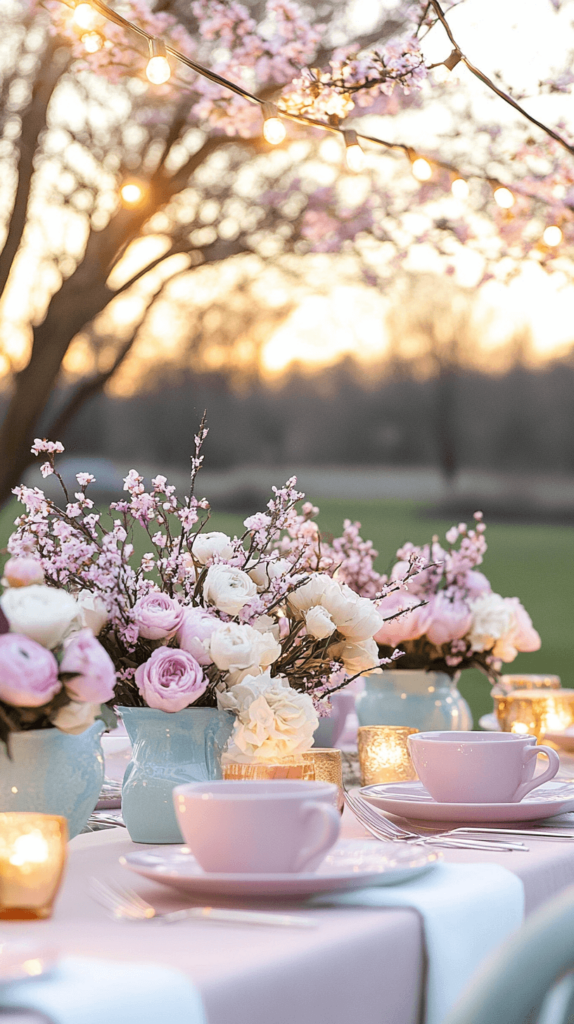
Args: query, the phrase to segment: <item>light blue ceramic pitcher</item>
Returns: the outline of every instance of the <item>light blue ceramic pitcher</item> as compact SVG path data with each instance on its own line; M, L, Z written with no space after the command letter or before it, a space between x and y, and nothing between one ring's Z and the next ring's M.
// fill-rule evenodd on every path
M176 820L172 795L173 787L187 782L202 781L221 778L221 755L232 731L234 717L230 712L209 708L187 708L179 712L169 713L150 708L120 707L118 710L125 724L132 746L132 758L125 772L122 793L122 814L131 838L135 842L163 844L184 842Z
M389 725L413 727L421 731L448 730L472 730L473 722L469 706L457 689L459 674L452 678L444 672L429 672L413 670L384 670L382 674L365 676L365 689L356 699L356 710L360 725Z

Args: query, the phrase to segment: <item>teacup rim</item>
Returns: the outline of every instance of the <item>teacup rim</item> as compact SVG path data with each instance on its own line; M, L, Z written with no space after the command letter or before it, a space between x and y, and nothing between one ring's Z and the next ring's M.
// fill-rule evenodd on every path
M407 742L416 741L429 741L437 744L441 743L448 744L455 742L478 742L481 746L489 743L498 744L504 741L519 741L523 742L529 740L537 742L537 737L531 733L521 734L506 732L495 733L474 731L456 731L439 730L415 733L407 738Z
M273 798L288 799L314 798L323 795L332 796L339 788L333 783L321 780L284 779L268 780L236 780L223 779L184 783L175 787L173 791L174 795L186 797L198 795L215 800L232 799L235 801Z

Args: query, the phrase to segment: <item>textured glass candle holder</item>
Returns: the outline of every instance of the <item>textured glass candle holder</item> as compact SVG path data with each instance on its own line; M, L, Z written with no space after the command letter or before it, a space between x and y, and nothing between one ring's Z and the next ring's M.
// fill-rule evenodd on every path
M313 765L315 780L333 783L338 787L337 805L341 814L344 808L342 754L340 750L333 748L326 748L314 747L301 755L304 761Z
M361 785L399 781L409 781L418 778L410 756L407 740L409 736L419 731L418 729L398 726L360 726L358 732L358 748L361 773Z
M245 781L250 780L263 781L281 779L296 779L308 781L315 781L315 773L313 764L305 761L299 757L291 757L272 763L265 763L255 762L246 764L237 762L230 762L222 764L223 778L227 780Z
M557 689L561 687L561 680L559 676L555 675L527 674L504 674L499 679L494 689L493 694L508 694L514 691L522 690Z
M53 902L58 890L66 860L68 831L66 818L60 816L23 812L0 813L0 920L23 920L47 918L51 915Z
M535 735L539 741L547 732L552 733L562 732L574 723L574 690L564 689L555 689L529 690L524 689L514 691L506 695L494 695L497 718L502 731L520 734L528 734Z

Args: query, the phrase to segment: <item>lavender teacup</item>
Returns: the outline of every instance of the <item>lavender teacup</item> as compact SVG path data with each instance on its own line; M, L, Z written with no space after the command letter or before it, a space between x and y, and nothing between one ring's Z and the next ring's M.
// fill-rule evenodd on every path
M506 803L519 802L531 791L555 776L560 766L559 755L549 747L537 745L535 736L524 736L508 733L446 732L423 732L409 736L408 740L411 756L419 778L435 801L450 803ZM534 778L537 757L540 752L548 758L549 766L544 773Z
M337 787L333 783L296 780L274 780L270 781L217 781L185 784L174 788L174 801L178 823L186 843L202 868L209 873L284 873L313 871L338 838L340 829L340 816L336 808Z

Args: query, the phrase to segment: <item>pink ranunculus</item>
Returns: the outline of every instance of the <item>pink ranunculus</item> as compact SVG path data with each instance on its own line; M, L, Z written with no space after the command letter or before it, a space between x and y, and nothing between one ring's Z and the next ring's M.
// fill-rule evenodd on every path
M204 665L210 664L212 660L203 643L210 638L215 629L221 627L222 623L216 616L199 607L190 607L185 609L182 623L176 635L177 642L181 648L191 654L199 664Z
M466 574L465 579L465 583L468 594L472 600L484 593L490 593L492 589L490 583L485 575L479 571L475 570L469 570Z
M428 605L417 607L421 602L421 598L401 590L384 597L378 606L378 610L383 620L395 615L399 612L406 611L402 615L384 622L373 638L380 644L395 647L402 642L419 638L425 633L431 620L431 613Z
M31 557L11 557L6 563L4 567L4 579L9 587L23 587L35 584L43 584L45 580L44 575L44 571L41 563L38 559Z
M459 598L451 599L447 591L438 591L430 600L429 605L431 612L431 621L426 630L427 639L438 646L463 637L469 632L472 622L472 615L469 607Z
M206 690L208 679L203 675L203 670L194 657L186 651L167 647L162 647L155 650L148 661L138 667L135 674L135 682L143 698L149 707L169 712L176 712L185 708L199 698Z
M0 636L0 700L17 707L39 707L48 703L62 687L58 676L58 664L53 654L47 649L25 635L7 633Z
M539 650L541 646L541 640L539 634L533 626L530 616L517 597L505 598L505 603L512 613L513 618L511 629L512 642L518 652L533 652Z
M61 673L72 673L74 677L64 682L65 688L73 700L80 702L102 703L111 700L114 694L115 678L115 670L113 662L108 653L93 635L89 628L84 628L65 642L64 652L60 667Z
M154 591L139 599L133 609L134 620L142 637L153 640L166 639L173 637L181 625L184 614L184 609L178 601L163 593Z

